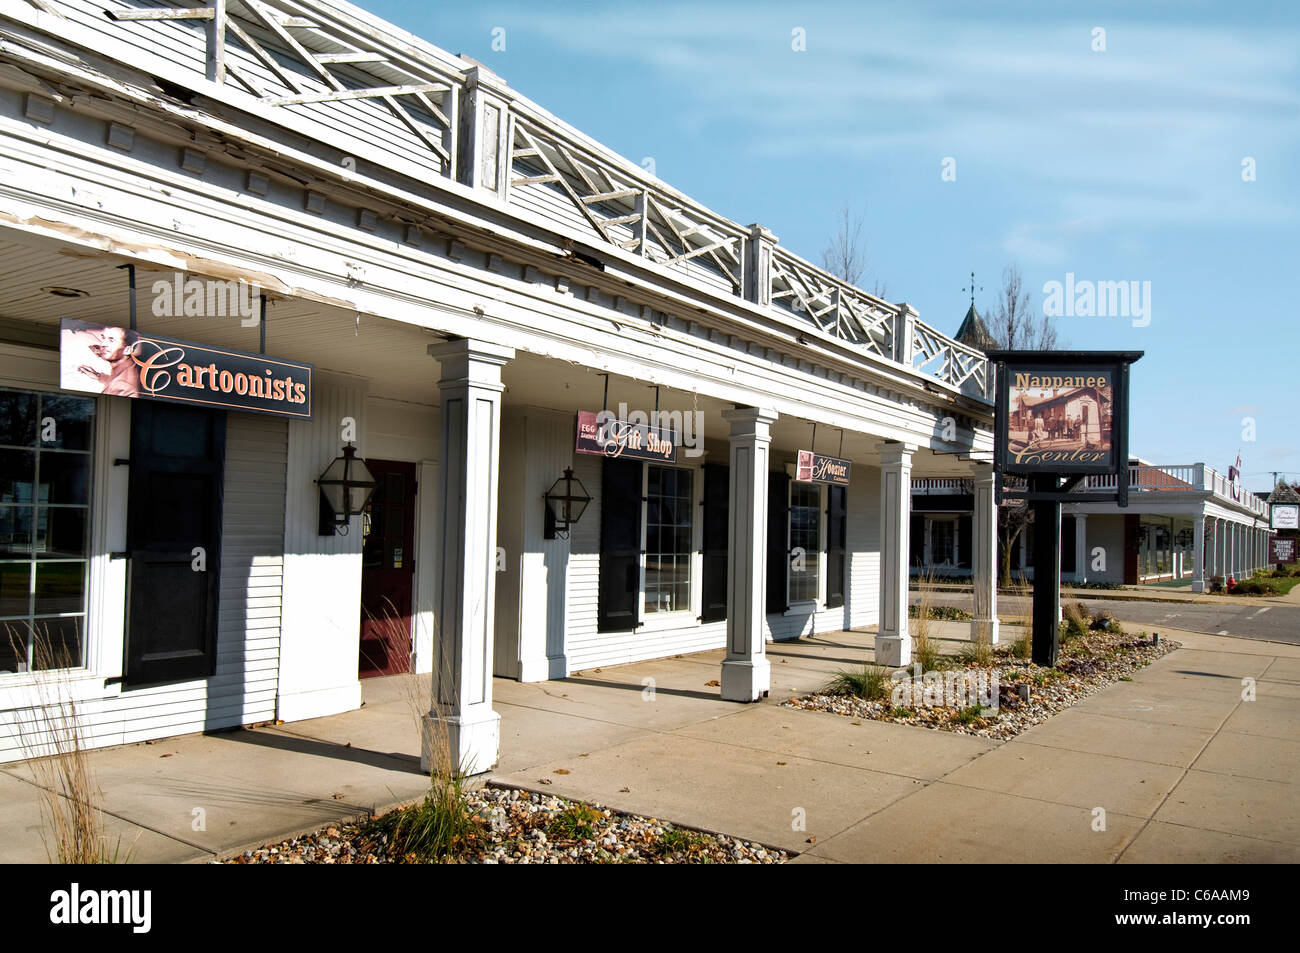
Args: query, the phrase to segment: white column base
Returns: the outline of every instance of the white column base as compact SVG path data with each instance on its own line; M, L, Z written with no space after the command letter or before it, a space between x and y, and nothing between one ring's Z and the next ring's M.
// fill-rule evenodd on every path
M971 623L971 640L978 643L983 636L991 645L998 645L999 639L1000 620L994 619L974 619Z
M427 774L436 769L445 770L451 760L468 776L484 773L495 766L498 759L500 732L500 715L487 707L483 711L463 716L440 717L432 711L423 718L421 770Z
M1193 593L1204 593L1206 590L1206 583L1200 579L1195 579L1192 584L1192 589Z
M877 664L893 667L903 667L911 663L912 639L908 634L898 636L877 636L875 642L875 660Z
M756 659L727 659L722 662L721 671L721 696L723 700L743 702L753 702L769 695L770 687L770 662L764 657Z

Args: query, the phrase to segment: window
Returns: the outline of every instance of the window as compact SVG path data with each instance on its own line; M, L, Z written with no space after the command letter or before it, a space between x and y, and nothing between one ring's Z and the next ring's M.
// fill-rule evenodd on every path
M83 640L85 629L91 477L95 399L57 394L0 389L0 674L55 668L75 668L84 665Z
M790 485L789 523L790 569L788 576L788 603L819 600L820 595L821 519L821 489L819 485L792 481Z
M953 517L932 517L929 521L929 557L927 561L930 566L955 567L958 559L957 519Z
M691 564L693 553L693 472L686 469L652 465L647 466L645 512L644 608L646 613L681 611L691 609Z

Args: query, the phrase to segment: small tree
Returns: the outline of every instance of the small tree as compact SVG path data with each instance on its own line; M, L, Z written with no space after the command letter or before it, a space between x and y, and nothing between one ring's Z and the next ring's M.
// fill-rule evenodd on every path
M858 286L867 270L868 260L866 241L863 236L865 218L862 214L854 213L846 203L840 210L837 228L823 254L823 268L827 271L851 285ZM872 292L876 297L883 298L887 292L886 285L876 280Z

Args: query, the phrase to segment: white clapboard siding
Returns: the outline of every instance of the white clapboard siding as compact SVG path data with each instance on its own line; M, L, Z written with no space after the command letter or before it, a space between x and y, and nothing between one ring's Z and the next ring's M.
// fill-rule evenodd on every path
M279 667L280 613L287 432L285 420L263 415L229 413L227 423L222 549L220 563L216 673L210 678L126 691L120 694L78 701L77 710L85 743L95 747L128 743L247 724L274 719ZM0 730L0 763L26 757L21 740L10 730ZM52 702L63 696L57 684L45 693ZM31 721L31 711L18 716Z
M653 631L643 627L635 632L597 632L601 487L599 457L577 454L573 469L593 498L582 520L574 527L568 573L567 662L570 671L719 648L725 645L726 621ZM854 471L847 499L849 567L845 606L808 613L770 614L765 627L768 639L780 640L874 624L878 621L879 557L879 472L860 465Z

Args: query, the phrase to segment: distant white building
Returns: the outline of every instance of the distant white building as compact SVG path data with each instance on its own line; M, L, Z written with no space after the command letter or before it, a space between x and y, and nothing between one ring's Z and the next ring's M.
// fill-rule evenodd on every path
M1129 507L1122 509L1115 503L1065 503L1062 508L1062 579L1071 582L1103 582L1133 584L1186 580L1197 593L1208 590L1212 577L1242 577L1268 565L1269 504L1206 465L1159 466L1133 458L1129 468ZM969 484L959 479L914 478L911 535L912 571L959 576L970 573L963 536L969 533ZM1022 532L1012 552L1012 573L1033 577L1033 533ZM1089 477L1078 491L1114 489L1114 478Z

